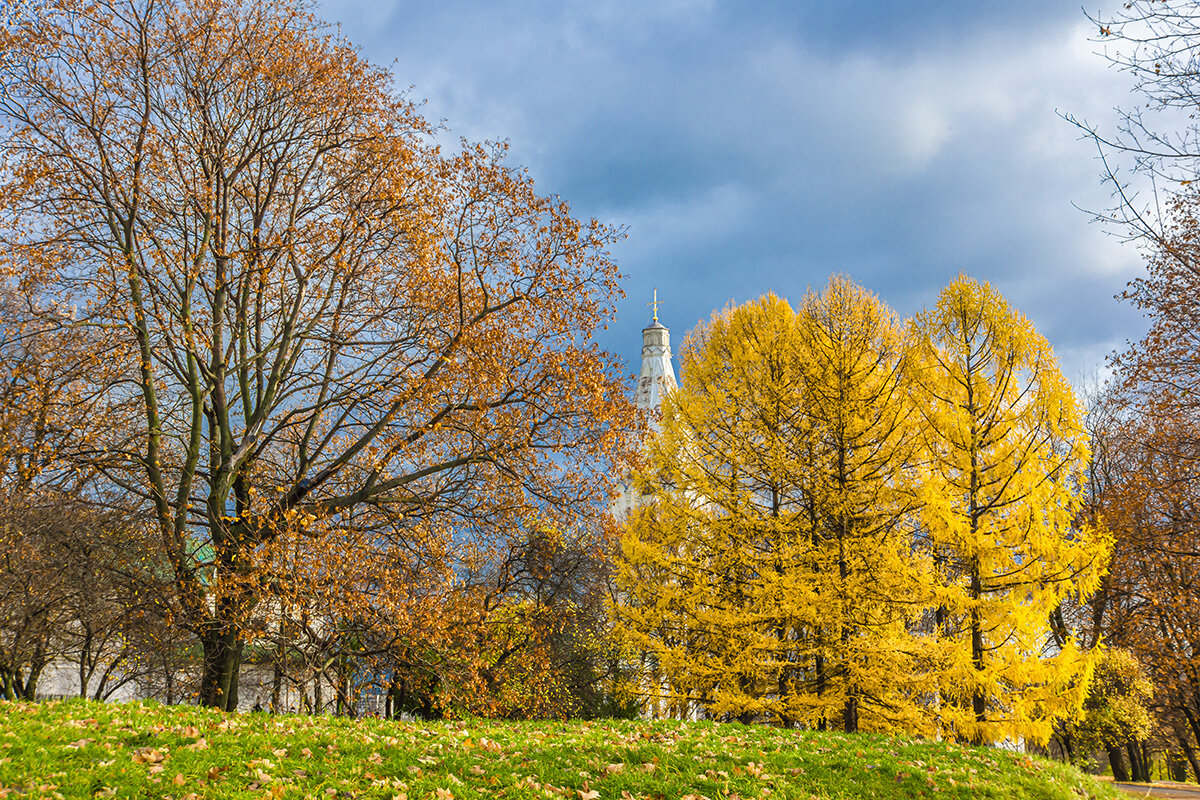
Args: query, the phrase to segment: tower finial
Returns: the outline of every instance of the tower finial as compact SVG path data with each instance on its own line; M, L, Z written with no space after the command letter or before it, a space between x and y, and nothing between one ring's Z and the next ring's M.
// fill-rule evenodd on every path
M656 323L658 322L658 310L659 302L657 298L657 288L655 287L653 291L653 301L646 305L653 307L653 317L652 321Z

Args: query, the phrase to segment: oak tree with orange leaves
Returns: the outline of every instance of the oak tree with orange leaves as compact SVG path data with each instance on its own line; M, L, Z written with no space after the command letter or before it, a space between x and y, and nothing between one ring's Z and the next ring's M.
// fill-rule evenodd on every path
M203 646L202 704L234 709L242 651L263 619L312 606L317 585L349 615L415 621L401 634L448 625L435 599L464 570L496 559L535 525L560 524L605 504L604 464L619 447L630 418L613 359L590 342L595 328L612 315L618 275L606 249L617 233L595 221L577 220L562 200L537 194L527 173L504 163L504 147L464 142L444 152L412 102L395 92L390 73L371 65L306 7L275 0L52 0L0 27L4 72L0 97L5 133L0 150L0 269L12 282L38 286L42 298L98 340L80 374L101 398L104 440L86 459L108 485L139 500L169 565L176 617Z

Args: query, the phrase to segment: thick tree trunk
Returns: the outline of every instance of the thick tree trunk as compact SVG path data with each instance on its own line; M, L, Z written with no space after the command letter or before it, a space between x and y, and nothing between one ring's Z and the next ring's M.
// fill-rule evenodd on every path
M300 702L301 710L305 713L310 715L314 714L312 701L310 699L307 684L300 686Z
M23 699L32 701L36 699L37 684L44 669L48 664L50 659L46 655L46 643L44 639L37 644L31 659L28 676L25 680L22 693Z
M1165 755L1166 764L1170 777L1172 781L1183 782L1187 781L1187 762L1183 756L1177 752L1168 750Z
M1193 780L1200 782L1200 759L1198 759L1196 750L1188 739L1185 734L1178 737L1185 757L1192 771Z
M1122 782L1126 782L1130 780L1130 776L1129 772L1126 768L1122 751L1120 747L1109 747L1107 750L1108 757L1114 780Z
M406 709L408 699L407 684L403 679L394 683L394 691L393 712L395 718L400 718Z
M1126 744L1126 751L1130 759L1131 775L1133 781L1151 783L1150 767L1144 745L1131 741Z
M208 633L201 638L203 657L202 673L199 700L200 704L226 711L237 710L237 675L240 665L241 645L236 628L228 624L222 625L214 624Z
M1073 763L1075 762L1075 751L1072 736L1063 736L1059 741L1068 762Z
M858 730L858 722L859 702L857 697L849 695L846 699L843 711L843 728L845 733L856 733Z
M1182 734L1178 737L1191 764L1196 781L1200 781L1200 761L1197 757L1196 751L1188 740L1186 735ZM1187 702L1183 702L1182 708L1189 727L1197 742L1200 742L1200 721Z

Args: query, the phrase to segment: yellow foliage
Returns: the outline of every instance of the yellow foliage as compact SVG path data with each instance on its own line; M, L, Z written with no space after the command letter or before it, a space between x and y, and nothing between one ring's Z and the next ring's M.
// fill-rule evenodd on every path
M819 294L809 293L796 311L775 295L720 312L686 339L682 355L683 384L664 404L661 428L647 445L640 485L653 501L629 519L623 540L618 630L644 669L642 687L665 713L695 713L806 726L912 732L979 740L1025 737L1044 741L1053 718L1073 713L1084 695L1093 659L1068 638L1051 636L1049 615L1068 594L1090 594L1100 577L1109 545L1104 533L1074 525L1087 449L1074 399L1046 342L988 286L960 278L907 329L879 299L840 276Z
M906 485L913 439L902 379L903 333L894 315L866 291L839 277L820 295L807 296L798 312L774 295L719 314L685 342L682 369L686 382L665 404L661 433L649 444L644 486L655 493L655 504L633 520L626 535L623 585L629 597L621 612L624 629L653 659L674 703L696 702L717 715L859 728L908 728L918 688L898 666L915 657L906 635L921 592L919 561L911 558L911 536L901 523L910 503Z
M1068 595L1087 596L1096 589L1111 545L1104 531L1075 525L1089 452L1075 397L1061 373L1049 344L987 284L960 277L943 291L935 308L917 315L913 325L915 353L911 365L913 398L921 413L925 455L918 484L922 526L938 576L934 584L940 724L944 732L980 742L1023 737L1045 742L1054 718L1075 713L1084 698L1093 660L1071 640L1051 637L1049 615Z

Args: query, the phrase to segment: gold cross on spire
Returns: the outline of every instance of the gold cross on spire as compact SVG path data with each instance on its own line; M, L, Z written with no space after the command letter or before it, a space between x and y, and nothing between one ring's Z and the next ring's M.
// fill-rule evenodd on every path
M646 305L653 307L653 317L652 321L658 323L658 310L659 302L657 298L657 288L655 287L653 291L653 298L652 302Z

